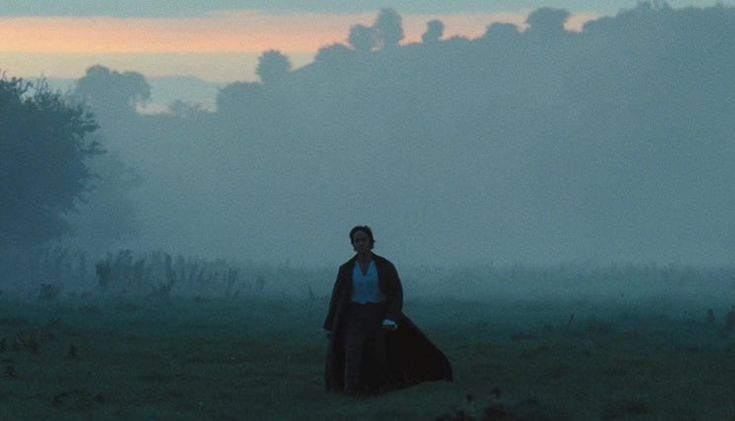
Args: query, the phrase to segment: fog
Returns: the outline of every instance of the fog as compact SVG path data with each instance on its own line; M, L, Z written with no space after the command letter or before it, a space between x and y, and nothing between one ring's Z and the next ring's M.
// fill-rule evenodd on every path
M96 251L130 248L276 264L331 266L351 256L347 233L356 223L372 226L376 236L376 252L403 266L450 266L461 265L650 262L712 265L730 262L735 252L734 113L735 109L735 7L681 8L646 4L588 23L579 34L563 30L568 11L540 8L529 16L525 32L509 24L493 24L480 38L442 38L442 26L435 23L421 43L401 44L395 25L375 26L376 41L351 38L352 44L324 46L311 64L293 69L285 56L273 51L261 56L260 80L234 82L219 89L215 107L179 101L162 114L135 113L151 96L144 75L97 66L75 84L69 95L83 101L95 114L100 128L95 134L108 153L89 164L100 175L93 190L69 219L77 231L64 242Z

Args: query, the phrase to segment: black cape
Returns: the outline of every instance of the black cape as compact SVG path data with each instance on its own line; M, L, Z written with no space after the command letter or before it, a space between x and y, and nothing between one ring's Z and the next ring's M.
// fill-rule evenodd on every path
M378 271L380 289L386 298L386 318L397 322L398 330L385 332L385 365L381 367L364 366L361 371L364 385L367 393L378 393L408 387L424 381L444 380L452 381L452 368L447 358L420 330L402 311L403 298L401 282L397 272L392 263L383 257L372 255ZM328 345L325 372L325 384L328 391L344 391L344 353L342 337L345 314L351 299L352 289L352 274L357 255L340 266L333 290L328 314L323 327L332 333Z

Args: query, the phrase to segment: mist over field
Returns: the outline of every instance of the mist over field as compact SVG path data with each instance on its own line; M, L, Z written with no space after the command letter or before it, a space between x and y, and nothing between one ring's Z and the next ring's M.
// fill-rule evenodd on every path
M563 26L570 13L562 9L540 8L530 14L524 31L511 24L494 24L479 38L444 37L441 21L429 22L421 43L402 43L401 16L390 9L373 27L353 25L345 44L324 45L310 64L293 69L287 56L277 51L263 52L257 72L261 80L233 82L214 89L200 81L180 79L150 80L136 71L93 66L63 94L91 111L99 128L86 136L107 152L86 158L89 188L73 206L61 209L68 226L47 239L100 253L122 249L151 250L262 263L330 267L352 255L346 233L354 224L368 224L376 231L376 251L404 266L607 264L613 263L717 265L730 263L735 249L735 205L733 124L735 54L730 46L735 36L735 8L721 5L703 8L673 8L663 3L645 3L587 23L581 32L567 32ZM3 195L17 195L30 188L21 180L5 189Z
M565 29L569 11L542 7L529 13L525 26L493 23L479 38L447 37L441 20L430 20L420 42L405 42L401 15L391 8L378 10L373 25L354 24L341 42L322 47L309 64L296 68L280 50L263 51L256 72L258 80L215 84L183 76L152 78L134 70L94 65L78 80L25 80L0 72L0 385L0 419L469 419L484 420L735 419L735 263L735 82L735 6L675 8L655 0L586 23L579 33ZM402 310L450 361L453 381L432 381L366 398L324 392L326 338L322 329L338 265L354 254L347 236L351 226L371 225L377 241L375 251L394 262L402 278ZM132 10L122 2L109 14L159 16L165 9ZM402 344L410 365L427 358ZM195 2L176 11L186 15L209 3ZM63 15L76 12L55 1L50 10ZM413 329L404 317L390 336ZM28 7L15 1L8 14ZM91 5L79 14L99 12ZM224 0L211 7L235 4Z

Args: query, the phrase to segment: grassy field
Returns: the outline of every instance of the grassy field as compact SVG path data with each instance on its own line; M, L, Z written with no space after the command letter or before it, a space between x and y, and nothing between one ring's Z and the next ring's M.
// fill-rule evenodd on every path
M502 402L509 413L530 420L592 420L603 419L678 420L735 420L735 338L725 335L725 315L730 308L724 298L709 307L684 296L607 296L581 295L546 299L507 295L477 299L439 299L428 295L406 300L405 311L451 359L457 381L430 383L372 398L350 398L323 392L322 377L326 342L320 326L328 303L323 296L300 299L275 295L226 298L69 296L45 302L0 297L0 420L121 419L145 420L262 419L435 419L443 415L456 416L462 411L480 419L496 388L500 390ZM706 320L707 308L713 308L714 321Z

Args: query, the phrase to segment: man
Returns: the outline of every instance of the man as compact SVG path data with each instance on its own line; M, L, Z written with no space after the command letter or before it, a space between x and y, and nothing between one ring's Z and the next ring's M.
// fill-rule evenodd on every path
M371 228L365 226L355 226L348 235L356 255L340 266L333 290L328 313L323 326L328 333L329 345L325 375L326 386L328 391L342 391L352 395L375 393L408 386L424 381L437 380L452 380L451 367L447 359L402 312L403 296L401 281L393 264L386 259L373 253L375 242Z

